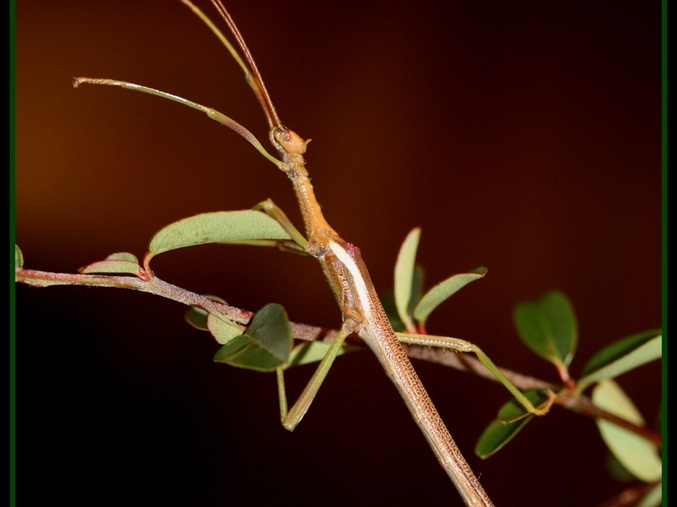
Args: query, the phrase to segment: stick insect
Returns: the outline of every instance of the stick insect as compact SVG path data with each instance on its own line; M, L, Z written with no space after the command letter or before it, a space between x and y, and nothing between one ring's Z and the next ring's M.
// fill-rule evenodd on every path
M230 15L220 0L211 0L235 39L242 55L231 44L206 15L188 0L181 0L217 35L241 67L267 118L270 140L280 158L271 156L249 131L233 120L215 110L171 94L132 83L109 79L75 78L75 86L85 83L117 86L160 96L199 110L242 135L283 172L291 181L304 222L305 236L294 228L281 210L267 200L260 208L277 220L303 252L317 259L341 310L343 321L339 332L297 402L288 410L282 370L278 369L281 421L286 429L293 430L303 418L346 338L352 334L357 335L372 350L397 389L442 466L467 505L488 506L493 504L451 436L406 354L400 342L445 347L464 352L475 352L480 358L518 398L529 412L543 414L548 406L536 408L510 383L475 345L461 340L421 335L399 335L395 333L381 304L358 247L342 238L327 222L315 196L304 158L308 142L282 123L246 44Z

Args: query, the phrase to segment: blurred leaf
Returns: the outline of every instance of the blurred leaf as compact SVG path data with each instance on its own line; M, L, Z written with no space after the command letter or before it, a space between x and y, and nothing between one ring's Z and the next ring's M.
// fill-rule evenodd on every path
M309 363L321 361L324 357L331 344L320 341L308 341L300 344L293 348L288 363L285 367L285 369L290 367L303 365ZM360 350L362 348L344 344L341 347L337 355L342 355L349 352Z
M14 264L15 270L18 269L23 268L24 260L22 252L19 247L15 243L15 257Z
M213 361L226 363L234 366L266 372L270 371L287 362L291 352L293 339L291 327L283 307L277 304L268 304L256 313L245 333L232 339L218 350ZM212 313L207 319L212 333Z
M659 507L662 503L662 482L660 482L655 486L639 500L635 507Z
M414 267L413 277L411 287L410 301L408 309L408 314L413 316L413 312L415 307L420 300L423 291L423 287L425 276L425 272L423 267L417 262Z
M400 317L395 304L394 293L393 289L379 294L379 298L391 325L396 332L405 332L406 328ZM415 304L420 298L422 291L424 272L423 268L419 264L415 264L414 275L412 286L412 291L409 308L409 315L412 315Z
M152 238L149 249L152 256L167 251L185 247L211 243L231 242L259 240L289 240L289 236L278 222L263 212L251 210L204 213L175 222L163 228Z
M515 437L535 415L528 413L521 403L513 399L502 406L499 411L497 419L491 422L479 438L475 448L475 454L484 460L497 452L511 440ZM546 401L547 395L541 390L530 390L523 393L536 407ZM504 422L517 419L521 419L508 423Z
M650 482L659 480L662 475L662 463L657 449L653 444L635 433L603 419L597 418L596 422L603 439L611 451L625 468L641 481ZM593 390L592 401L598 407L640 426L644 426L644 420L639 411L617 383L612 380L601 380Z
M523 342L534 352L545 359L566 370L572 359L576 350L578 334L576 318L573 307L566 296L562 293L557 291L550 291L537 300L522 302L516 306L514 312L514 319L517 330Z
M406 328L401 319L395 304L394 291L390 290L379 294L379 298L391 325L396 332L405 332ZM410 304L407 314L412 315L415 304L419 301L422 291L424 276L424 270L420 264L415 264L413 279L411 286Z
M606 456L605 463L606 469L612 477L616 480L624 482L636 482L637 480L635 476L627 470L617 458L614 454L609 451Z
M424 324L434 309L467 284L484 276L488 272L486 268L481 267L466 273L456 274L434 286L423 296L413 310L413 315L416 320Z
M395 267L394 278L394 293L395 305L399 316L406 328L414 328L413 321L409 312L414 276L415 259L420 237L421 228L414 228L406 237L399 251Z
M110 254L104 261L97 261L79 269L80 272L85 274L94 273L125 274L130 274L139 276L142 270L137 258L134 254L123 252Z
M662 335L661 330L650 330L623 338L603 348L593 355L583 369L582 377L579 381L578 387L580 391L584 390L587 386L600 380L614 378L630 370L662 357Z

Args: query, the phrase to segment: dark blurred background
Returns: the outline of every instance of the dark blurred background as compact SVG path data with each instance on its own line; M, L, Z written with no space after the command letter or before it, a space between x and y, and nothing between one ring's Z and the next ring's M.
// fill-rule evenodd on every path
M554 288L565 292L577 308L581 341L571 369L576 376L591 353L613 340L661 325L660 1L453 2L269 2L252 0L227 5L249 44L284 123L309 139L308 166L328 220L345 238L360 246L378 290L389 289L398 246L412 227L423 226L419 257L429 286L454 273L485 265L490 273L449 300L429 321L429 332L463 337L478 344L500 365L555 382L555 370L518 343L511 316L513 305ZM302 424L291 435L279 426L275 378L211 362L217 343L183 323L181 305L134 292L72 287L41 289L17 286L19 501L32 506L45 494L73 505L384 505L461 505L458 497L377 362L367 352L339 359ZM179 1L24 1L17 4L16 139L16 236L29 268L67 272L121 250L142 256L153 233L172 221L202 212L246 208L271 197L300 225L289 182L240 138L192 109L150 96L107 87L71 87L72 76L111 77L152 86L219 109L267 140L266 123L238 68L208 30ZM593 421L558 408L532 424L498 455L483 462L471 455L475 440L509 394L500 387L441 366L415 362L418 371L456 439L498 505L596 505L626 486L607 477L606 452ZM153 264L159 277L196 292L217 295L252 311L269 302L283 303L294 321L336 328L341 318L316 264L309 259L256 248L207 246L164 254ZM659 415L660 365L654 363L618 379L653 426ZM293 400L313 368L289 372L288 381Z

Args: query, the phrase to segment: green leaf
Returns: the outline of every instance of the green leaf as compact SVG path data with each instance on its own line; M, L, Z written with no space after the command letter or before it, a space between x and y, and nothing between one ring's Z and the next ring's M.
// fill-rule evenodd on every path
M214 357L214 361L254 370L268 372L287 362L291 352L293 339L292 330L283 307L277 304L268 304L256 313L245 333L232 339L218 350Z
M628 471L618 460L614 454L609 451L605 457L605 467L610 476L614 479L618 481L625 482L634 482L637 480L635 476Z
M203 331L209 331L207 323L208 311L200 307L192 306L184 313L184 318L188 324L197 329ZM205 297L221 303L226 304L226 301L216 296L209 295L205 295Z
M414 328L413 321L409 312L414 276L415 259L420 237L421 228L414 228L407 236L400 249L396 262L394 276L394 291L395 303L399 316L406 328Z
M405 332L406 328L401 319L395 304L394 291L390 290L379 294L379 298L391 325L396 332ZM407 313L413 316L413 308L420 299L422 292L424 276L424 270L420 264L415 264L414 273L411 288L410 302Z
M650 482L659 480L662 475L662 463L657 449L653 444L635 433L603 419L597 418L596 422L603 439L611 451L625 468L641 481ZM601 380L593 391L592 398L593 403L600 408L640 426L644 426L644 419L633 403L616 382L612 380Z
M427 319L434 309L467 284L484 276L488 272L486 268L481 267L466 273L457 274L439 283L428 291L420 300L413 311L414 318L421 323L425 323Z
M413 312L415 307L420 300L421 296L423 292L423 287L425 276L425 272L423 267L417 262L414 267L413 280L412 278L410 301L408 309L408 314L413 316Z
M566 296L562 292L552 291L538 299L521 303L516 306L514 312L514 319L517 330L523 342L536 354L553 363L560 369L566 369L573 358L576 349L578 336L577 322L573 307Z
M206 321L207 328L217 342L223 345L227 344L240 335L244 328L230 319L219 313L213 311L209 311Z
M15 243L15 264L14 262L15 270L23 268L24 260L22 252L19 247Z
M485 459L496 453L518 434L534 416L526 411L522 404L514 398L499 409L498 418L491 422L479 438L475 448L476 455L483 459ZM547 399L547 395L541 390L531 390L523 393L535 406L542 404ZM505 422L514 420L514 422Z
M233 242L259 240L290 240L289 236L278 222L261 211L249 210L204 213L175 222L165 227L155 234L150 243L149 250L151 255L156 255L163 252L185 247L213 243Z
M486 428L480 437L475 447L475 452L478 457L485 459L491 456L497 452L516 436L527 423L531 420L533 416L528 416L520 420L507 424L497 420L492 421Z
M526 415L531 415L519 401L515 399L512 399L501 407L497 416L497 420L504 423L510 421L520 418ZM523 391L524 396L535 406L540 406L548 400L548 393L543 389L535 389L531 390Z
M655 486L639 500L635 507L659 507L662 503L662 482L660 482Z
M604 379L611 379L639 366L662 357L662 335L661 330L648 330L621 339L603 348L591 357L583 369L582 376L578 384L578 388L581 392L589 385Z
M138 276L142 273L142 269L135 254L124 252L110 254L104 261L97 261L79 269L80 272L85 274L94 273L119 274L130 274Z
M309 363L321 361L332 344L320 341L308 341L300 344L293 348L288 363L285 367L285 369L290 367L303 365ZM343 344L340 349L337 355L342 355L346 353L362 349L359 347Z
M197 329L203 331L208 331L207 321L208 313L207 311L199 307L191 307L184 313L184 318L188 324Z

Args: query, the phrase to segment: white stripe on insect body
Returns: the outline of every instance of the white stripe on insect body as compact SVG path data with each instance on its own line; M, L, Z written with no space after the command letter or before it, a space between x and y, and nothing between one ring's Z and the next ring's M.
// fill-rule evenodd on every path
M354 289L353 294L358 299L360 310L364 318L368 321L372 318L371 306L372 302L372 295L362 272L359 267L354 258L354 254L348 250L358 250L352 243L344 243L349 247L347 248L331 240L329 242L329 249L342 263L352 278L352 284Z

